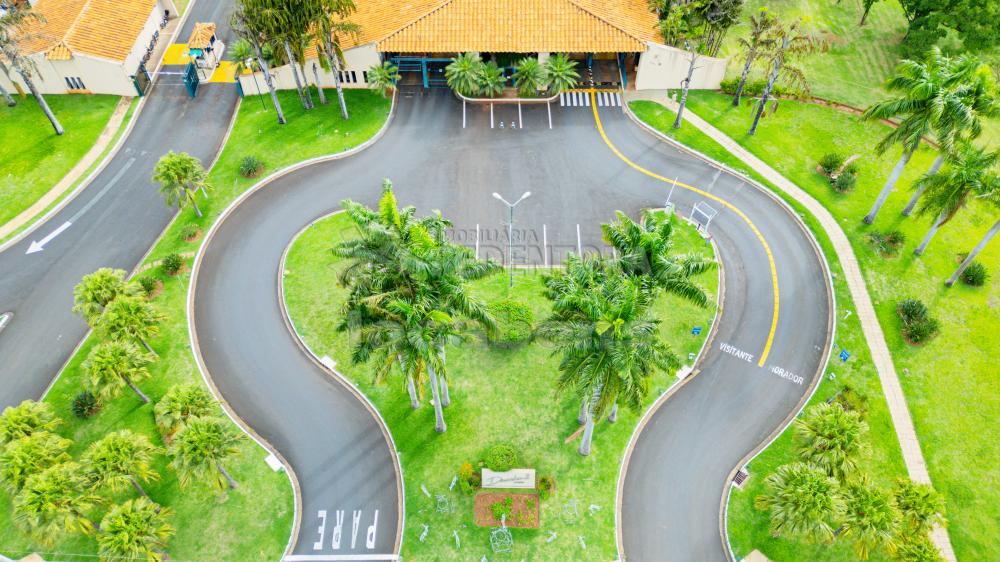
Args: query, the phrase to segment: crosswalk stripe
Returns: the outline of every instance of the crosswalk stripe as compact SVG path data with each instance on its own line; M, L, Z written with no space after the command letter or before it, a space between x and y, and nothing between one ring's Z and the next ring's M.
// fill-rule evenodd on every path
M605 92L602 94L605 100L605 105L608 106L612 106L611 95L609 92Z
M590 108L591 102L589 93L585 93L583 94L584 100L584 105Z
M559 96L560 104L560 106L564 106L565 104L565 93L563 93L561 92Z
M603 93L598 92L595 98L596 101L599 107L603 107L605 105L604 102L604 98L602 94Z
M582 105L581 95L580 92L576 92L575 94L574 92L574 106L577 106Z
M614 94L615 98L615 105L617 106L621 106L621 97L620 93L616 93Z

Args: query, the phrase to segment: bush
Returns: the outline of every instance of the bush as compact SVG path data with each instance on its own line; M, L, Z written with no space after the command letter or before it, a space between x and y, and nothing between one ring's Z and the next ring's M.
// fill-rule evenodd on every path
M836 177L836 179L832 180L831 185L836 192L843 193L850 191L855 186L857 179L856 174L852 174L845 171Z
M538 481L538 486L539 498L542 500L547 500L555 492L555 481L553 476L546 475L540 477Z
M184 260L179 254L173 253L164 257L161 261L161 269L168 275L176 275L184 265Z
M146 296L150 296L156 289L158 279L150 275L145 275L138 278L138 283L142 289Z
M84 419L91 417L99 411L101 407L99 402L95 395L89 391L82 391L73 399L72 406L72 411L75 416L79 418Z
M503 345L513 345L527 341L533 332L534 315L533 310L527 305L521 302L512 300L502 300L489 304L488 309L497 322L497 331L486 334L491 343Z
M188 224L180 229L179 236L180 239L185 242L190 241L198 235L200 231L198 225L194 224Z
M929 310L920 300L912 298L906 298L897 305L897 314L904 323L918 322L927 319Z
M491 447L487 452L485 458L485 464L491 470L499 472L503 472L509 470L514 467L518 460L516 451L511 445L505 444L499 444Z
M882 257L894 257L898 255L900 250L906 239L904 234L898 231L889 231L885 232L873 231L867 235L869 243L875 251Z
M481 488L481 475L473 467L471 463L466 462L460 466L459 475L459 479L460 489L467 494L472 493Z
M859 393L850 386L846 384L840 393L838 393L834 401L847 411L852 411L856 412L863 417L867 414L868 408L868 398L864 395Z
M503 519L505 515L508 520L512 514L513 501L512 497L508 496L501 501L491 504L491 510L494 518L499 521Z
M989 276L987 269L981 263L974 261L964 270L961 276L961 281L967 285L979 287L985 285L986 282Z
M835 172L842 166L845 160L844 156L838 153L826 153L819 161L819 165L827 175L833 174Z
M742 95L744 96L757 97L761 96L766 85L766 80L761 79L759 80L748 80L744 87ZM723 80L720 84L720 90L725 93L734 96L739 82L739 77L735 77L731 79ZM789 93L788 89L779 84L775 84L770 95L781 96Z
M917 299L910 298L902 301L897 305L897 314L902 321L902 335L910 344L922 344L935 335L939 329L939 322L930 316L927 307Z
M254 178L260 175L263 170L263 162L258 158L252 155L247 155L242 158L239 165L239 171L240 175L246 178Z

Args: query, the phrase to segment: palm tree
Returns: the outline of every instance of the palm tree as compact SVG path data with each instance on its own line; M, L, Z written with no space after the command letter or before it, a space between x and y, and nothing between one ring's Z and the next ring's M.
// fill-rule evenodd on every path
M945 524L945 499L929 485L916 483L908 479L899 478L893 493L893 500L901 516L901 523L913 536L929 532L935 526Z
M975 259L992 238L1000 231L1000 217L980 240L959 266L953 274L946 280L945 285L951 288L965 270ZM1000 209L1000 193L993 193L986 199L996 207Z
M476 95L479 89L480 77L484 65L479 55L475 53L463 53L452 59L451 63L445 68L445 74L448 86L461 95L470 96Z
M266 43L266 39L263 34L263 27L260 21L260 13L252 8L248 10L245 5L247 0L240 0L231 18L231 26L235 34L250 43L256 56L258 64L262 71L264 80L268 88L272 102L275 108L279 124L285 124L286 121L270 71L269 65L262 45Z
M577 84L579 79L579 74L575 69L577 62L570 59L563 53L557 53L549 57L544 65L545 72L549 86L550 93L554 95L568 89L574 88Z
M799 456L805 462L822 469L830 476L842 481L857 469L857 461L867 450L865 439L868 427L857 412L844 410L839 404L820 403L807 409L802 416L795 421L795 433L799 440Z
M764 480L768 488L767 493L757 496L754 501L757 509L770 511L770 531L773 536L801 536L813 541L831 541L834 537L834 532L831 522L839 516L843 509L843 502L838 493L837 481L817 467L803 463L794 463L780 466Z
M126 386L134 391L145 403L149 403L149 398L135 385L150 376L146 366L152 362L152 356L142 352L136 345L128 341L112 340L97 345L91 350L83 364L83 368L86 374L86 384L102 401L117 397Z
M584 434L578 452L585 456L590 454L595 421L613 404L621 402L637 410L648 391L649 377L656 371L673 369L679 366L679 360L660 338L658 320L650 319L649 308L652 298L636 281L624 275L616 265L594 258L582 259L571 255L565 271L546 278L546 287L554 303L552 315L539 326L536 335L555 344L554 354L562 354L558 387L560 391L572 390L582 400L588 400Z
M116 340L125 341L137 340L151 355L158 356L146 340L159 335L159 325L166 317L158 311L153 304L140 297L122 296L110 302L99 319L97 328L105 335Z
M774 34L778 27L779 23L777 18L770 16L766 8L762 8L756 16L751 15L749 19L750 23L750 30L749 37L737 39L743 51L745 58L745 63L732 102L733 107L739 107L744 88L749 76L750 69L759 57L770 58L772 49L776 48L777 42Z
M246 39L240 38L233 42L229 47L229 60L233 62L234 74L234 78L238 79L240 75L249 72L256 72L260 71L260 64L254 58L254 52L252 44Z
M203 216L195 198L195 191L199 189L207 196L206 189L211 187L207 181L207 172L198 159L184 152L177 153L170 151L165 155L161 157L154 169L153 181L160 184L160 191L168 205L177 205L180 210L188 201L192 204L199 219Z
M28 436L22 437L6 444L0 451L0 477L9 493L13 495L20 491L30 476L41 472L52 465L70 460L67 450L72 443L67 439L48 431L38 431Z
M63 128L44 98L35 85L32 76L37 70L35 63L29 56L25 56L21 51L19 43L32 35L26 29L29 23L45 23L44 17L32 11L30 2L22 2L17 9L7 9L0 17L0 58L4 58L17 73L28 88L50 122L58 136L64 134ZM12 99L7 95L7 105L11 105ZM6 65L3 70L6 74Z
M121 430L109 434L89 446L82 459L88 475L93 483L99 487L107 487L116 492L129 485L133 486L142 496L149 497L140 483L159 479L159 474L151 467L153 455L159 450L146 437L128 430Z
M840 530L843 536L852 540L858 557L863 560L867 560L873 550L883 549L890 554L894 553L897 547L896 538L898 515L889 496L874 486L867 475L862 473L855 482L848 484L844 491L844 511L842 517L842 525Z
M239 445L243 438L242 434L235 432L231 425L216 417L193 417L176 433L167 450L173 458L170 464L177 472L181 486L186 486L194 480L209 481L220 490L236 488L237 484L225 469L222 463L239 452Z
M929 539L926 535L924 535L901 543L898 548L893 560L900 562L944 562L945 560L941 555L940 551Z
M481 74L479 78L479 89L478 94L487 97L496 97L503 93L506 82L506 78L503 73L503 69L497 66L496 62L491 60L483 65Z
M14 107L18 103L14 99L10 94L6 88L5 89L1 83L0 86L0 94L4 99L8 107Z
M894 75L885 86L887 90L900 93L897 97L878 102L866 109L861 118L866 120L902 118L898 126L887 134L876 146L876 151L883 155L889 148L898 144L902 146L902 153L871 209L864 219L865 224L872 224L894 187L896 182L923 138L934 130L935 125L939 124L945 109L951 108L947 113L950 119L968 114L962 111L954 111L961 100L950 92L956 77L952 72L952 64L949 58L943 56L938 48L934 47L928 53L924 63L910 60L901 61Z
M165 560L164 551L168 539L175 534L175 529L166 521L173 513L167 508L162 508L143 496L114 507L105 515L101 522L101 531L96 536L101 560L144 560L148 562L160 562Z
M15 523L24 528L43 544L50 545L67 532L76 532L87 534L100 529L99 525L89 518L89 513L101 499L91 492L81 466L74 462L66 462L51 466L43 471L28 478L23 488L13 500L13 516Z
M217 406L212 396L201 385L193 384L171 386L154 407L154 413L157 426L162 435L168 438L185 425L189 419L211 415Z
M24 400L17 407L7 406L0 415L0 447L13 441L40 431L52 431L62 422L54 413L50 404L45 402L38 402L31 400Z
M692 277L713 269L716 265L713 260L690 254L675 256L671 240L674 224L673 216L661 211L644 210L640 224L621 211L616 211L617 222L601 224L603 239L616 250L620 266L626 275L640 280L647 289L659 288L703 307L708 305L709 299L704 289L691 281Z
M381 64L372 66L368 71L368 81L370 88L378 92L382 97L387 98L389 90L395 88L400 76L398 67L387 61Z
M127 272L120 269L102 268L90 274L83 276L82 280L74 288L74 303L73 312L82 315L89 325L94 326L108 304L119 296L135 296L140 294L140 289L136 284L126 281Z
M524 57L517 64L513 76L514 85L518 89L519 95L527 97L534 96L540 91L548 88L548 77L544 68L535 57Z
M990 197L992 193L1000 195L1000 176L994 170L1000 158L1000 151L989 152L965 142L948 157L948 165L943 171L925 174L915 185L916 190L926 192L917 211L919 215L931 215L937 217L924 238L913 253L918 256L922 255L939 228L952 219L968 202L971 197Z
M776 81L781 76L804 91L809 91L804 72L791 64L789 59L795 55L810 51L814 45L809 37L800 33L800 21L786 26L779 26L775 33L775 41L780 41L780 45L776 45L768 54L772 69L755 112L753 122L747 134L754 135Z

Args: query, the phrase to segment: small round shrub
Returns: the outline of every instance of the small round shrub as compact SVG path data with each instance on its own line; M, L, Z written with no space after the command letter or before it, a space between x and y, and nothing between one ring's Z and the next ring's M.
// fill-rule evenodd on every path
M533 311L529 306L521 302L512 300L502 300L489 304L488 310L497 322L497 331L488 333L488 340L492 343L502 345L513 345L527 341L531 336L535 319Z
M853 161L844 168L841 173L844 174L849 174L857 176L860 170L858 165L857 160Z
M179 254L173 253L164 257L161 262L161 269L168 275L174 276L180 271L184 264L183 258Z
M539 499L546 500L551 497L555 490L555 481L553 476L547 475L539 477L538 484Z
M498 444L491 447L487 452L485 458L485 464L491 470L499 472L503 472L512 469L517 462L517 452L510 444Z
M979 287L985 285L986 282L989 276L987 269L981 263L974 261L964 270L961 276L961 281L967 285Z
M247 155L242 158L239 165L239 171L240 175L246 178L253 178L259 176L263 169L263 162L255 156L251 155Z
M912 298L907 298L897 304L897 314L904 323L907 324L928 319L928 309L920 300Z
M509 519L512 513L513 503L513 498L510 496L506 496L502 501L494 502L491 506L492 516L497 520Z
M840 166L844 163L845 159L843 155L836 153L828 153L820 158L819 163L820 166L826 174L831 174L838 170Z
M868 240L873 249L878 253L880 257L894 257L898 255L900 250L906 239L905 235L899 231L890 231L886 232L872 231L867 236Z
M855 185L858 177L854 174L850 174L845 172L837 176L831 183L834 190L840 193L844 193L850 191Z
M188 224L181 228L179 234L179 238L184 241L189 241L193 239L198 235L200 230L197 224Z
M928 340L938 332L939 326L938 321L933 318L924 318L924 319L912 322L905 325L902 332L907 341L914 344L921 344Z
M481 476L479 472L474 469L471 463L466 462L460 466L459 475L459 479L460 489L465 493L472 493L481 488Z
M95 395L89 391L85 390L76 395L72 403L72 411L75 416L79 418L84 419L91 417L99 411L101 406Z
M156 289L158 279L150 275L145 275L138 278L138 283L142 289L146 296L150 296Z

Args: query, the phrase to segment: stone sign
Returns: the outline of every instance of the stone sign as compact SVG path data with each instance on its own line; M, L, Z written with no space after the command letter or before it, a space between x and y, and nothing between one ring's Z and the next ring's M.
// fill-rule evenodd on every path
M482 488L520 488L531 489L535 488L535 469L514 469L504 472L496 472L486 468L482 468Z

